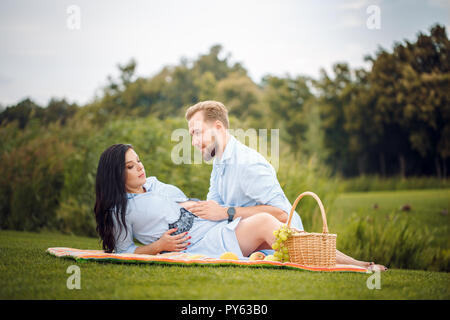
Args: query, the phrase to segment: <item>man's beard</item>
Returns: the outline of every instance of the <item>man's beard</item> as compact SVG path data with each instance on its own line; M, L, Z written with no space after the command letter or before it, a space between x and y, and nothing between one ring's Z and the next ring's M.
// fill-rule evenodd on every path
M206 161L208 161L212 159L216 154L217 146L218 148L217 142L213 142L207 147L203 155L203 159Z

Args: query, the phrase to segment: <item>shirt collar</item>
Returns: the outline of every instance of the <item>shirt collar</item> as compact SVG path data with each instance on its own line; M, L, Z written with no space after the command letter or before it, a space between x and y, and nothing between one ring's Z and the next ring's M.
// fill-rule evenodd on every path
M146 191L145 193L149 192L151 188L151 184L148 180L147 178L147 180L144 184L143 187L144 187ZM127 193L127 198L128 200L132 199L141 193Z
M217 158L216 158L213 160L217 163L215 164L222 164L224 163L231 158L234 152L236 142L236 138L230 134L229 139L224 151L220 160Z
M138 195L138 194L131 193L127 193L127 198L128 200L132 199Z

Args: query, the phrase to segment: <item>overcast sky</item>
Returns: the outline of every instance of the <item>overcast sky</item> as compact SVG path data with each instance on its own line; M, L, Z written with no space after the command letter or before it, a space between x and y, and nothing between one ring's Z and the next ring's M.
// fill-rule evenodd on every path
M98 89L105 84L108 75L117 76L117 63L127 63L133 56L138 63L137 74L141 76L152 76L165 66L178 64L182 56L192 60L207 52L212 45L221 44L234 61L241 62L256 83L266 74L283 75L288 73L292 76L303 74L318 78L320 68L330 69L335 62L348 62L352 68L365 66L363 57L368 54L373 55L379 46L390 50L395 41L414 40L419 30L427 34L434 23L445 24L449 35L449 21L450 1L440 0L383 0L309 1L289 0L267 1L232 0L222 1L201 0L179 1L172 0L156 1L124 1L0 0L0 104L4 106L15 104L27 96L44 107L51 97L65 98L70 102L85 103L92 99ZM374 5L379 9L379 29L375 28L377 14L368 7Z

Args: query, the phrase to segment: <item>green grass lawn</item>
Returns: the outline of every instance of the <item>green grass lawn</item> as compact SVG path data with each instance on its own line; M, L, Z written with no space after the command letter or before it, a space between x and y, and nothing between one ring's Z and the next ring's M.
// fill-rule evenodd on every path
M53 257L44 251L49 247L70 247L88 249L99 249L100 245L97 239L64 235L53 233L34 233L11 231L0 231L0 299L223 299L227 300L250 299L391 299L450 299L450 274L443 272L391 269L387 272L381 274L381 289L368 289L366 284L369 274L342 273L324 273L295 270L232 267L167 266L142 264L131 265L93 262L77 262L73 260ZM341 216L341 224L330 225L330 230L341 228L353 214L385 215L395 210L406 201L412 206L412 211L406 213L416 221L418 226L422 223L435 224L442 227L439 232L447 232L444 236L448 242L448 217L441 215L436 210L448 204L448 190L401 192L372 192L365 194L343 194L337 200L332 209L336 217ZM69 276L66 271L70 265L79 265L81 272L81 289L68 290L66 283ZM374 211L372 206L375 199L380 208Z
M96 239L48 233L41 234L11 231L0 231L0 238L0 299L232 299L414 299L450 299L449 285L450 277L448 273L400 270L391 270L381 274L381 289L369 290L366 284L369 274L337 273L320 273L292 270L228 267L161 266L144 264L132 265L92 262L77 263L72 260L53 257L45 252L48 247L61 246L95 249L100 248ZM76 263L81 270L81 289L67 290L66 281L70 275L66 273L67 268Z

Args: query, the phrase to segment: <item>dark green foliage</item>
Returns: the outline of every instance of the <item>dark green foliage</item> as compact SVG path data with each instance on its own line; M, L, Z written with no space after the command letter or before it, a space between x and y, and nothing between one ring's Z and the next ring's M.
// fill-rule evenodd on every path
M67 120L75 114L78 109L77 104L70 104L64 99L60 100L52 98L47 107L48 108L43 108L34 103L31 99L27 98L13 106L9 107L0 113L0 125L4 126L5 125L12 122L17 121L19 129L24 129L27 124L33 119L38 120L43 124L48 124L54 122L60 122L63 126Z
M0 204L0 228L37 231L45 227L54 226L55 222L55 211L60 205L60 196L64 183L64 163L70 154L70 148L56 136L43 134L28 141L9 152L5 152L0 156L1 166L0 192L2 196Z
M305 136L308 128L308 114L305 105L313 96L310 90L309 79L301 76L294 79L289 78L280 78L273 76L268 76L263 80L264 92L264 101L268 106L272 116L271 121L272 127L276 128L283 127L285 131L282 136L288 143L295 154L298 155L303 151L302 145L306 140Z
M430 35L419 34L416 42L395 43L392 53L380 48L374 57L366 57L372 64L371 71L357 70L351 73L346 64L337 64L334 68L335 77L331 80L325 72L316 85L319 90L319 102L322 107L322 122L325 135L325 145L330 150L327 162L338 172L346 176L378 173L384 176L398 174L403 177L413 175L435 175L440 178L448 176L447 169L450 162L450 96L449 92L450 82L449 58L450 52L450 43L444 27L437 25L431 29Z

